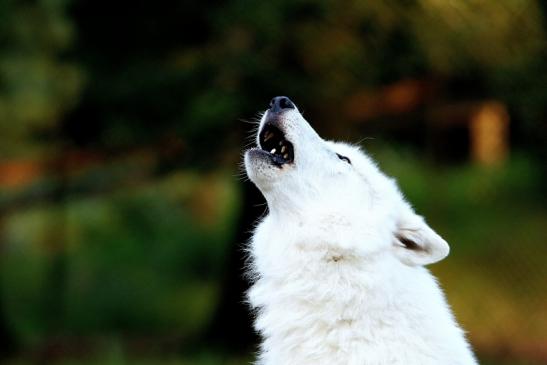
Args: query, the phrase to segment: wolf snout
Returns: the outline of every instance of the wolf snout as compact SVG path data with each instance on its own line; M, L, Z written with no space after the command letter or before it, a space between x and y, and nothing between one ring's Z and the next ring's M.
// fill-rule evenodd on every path
M276 96L271 100L270 105L269 112L277 113L290 109L294 109L296 108L295 104L287 97L285 96Z

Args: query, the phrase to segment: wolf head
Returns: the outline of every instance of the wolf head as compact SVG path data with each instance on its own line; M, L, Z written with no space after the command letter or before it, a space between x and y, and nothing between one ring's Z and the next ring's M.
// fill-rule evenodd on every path
M391 252L403 262L410 265L423 265L439 261L447 255L449 250L448 244L427 225L422 217L418 216L404 199L394 181L382 173L368 156L357 147L348 144L323 140L303 117L293 102L287 96L274 97L261 119L256 137L257 147L246 151L244 161L247 174L264 195L268 203L269 213L268 217L290 238L322 241L327 240L342 247L358 249L366 254Z

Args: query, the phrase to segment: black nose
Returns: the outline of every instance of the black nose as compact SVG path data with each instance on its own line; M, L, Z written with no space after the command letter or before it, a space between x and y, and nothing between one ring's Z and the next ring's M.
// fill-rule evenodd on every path
M272 99L270 103L270 109L268 109L272 112L280 112L287 109L295 109L295 105L294 104L288 97L284 96L277 96Z

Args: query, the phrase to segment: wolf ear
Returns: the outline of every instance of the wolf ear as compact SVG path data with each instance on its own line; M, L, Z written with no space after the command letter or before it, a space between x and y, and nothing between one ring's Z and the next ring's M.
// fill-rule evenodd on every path
M429 227L422 217L417 215L412 211L408 211L400 220L398 224L394 239L394 248L396 256L405 264L413 266L431 264L441 260L447 256L449 252L449 247L448 243Z

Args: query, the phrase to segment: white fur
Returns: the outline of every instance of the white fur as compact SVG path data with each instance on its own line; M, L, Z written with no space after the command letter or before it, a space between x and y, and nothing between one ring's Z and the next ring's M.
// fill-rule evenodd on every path
M268 203L268 215L257 225L250 247L254 283L247 297L256 312L255 327L263 337L257 365L319 365L326 364L371 365L387 364L416 365L436 364L449 365L477 363L435 279L423 266L443 259L448 253L448 246L405 201L394 180L389 178L356 146L322 140L295 108L276 115L266 112L261 121L259 131L267 120L277 119L288 140L294 144L295 162L278 167L271 164L266 155L247 150L245 157L245 166L248 175L263 193ZM336 153L349 157L352 164L340 160ZM407 248L402 241L412 241L415 245Z

